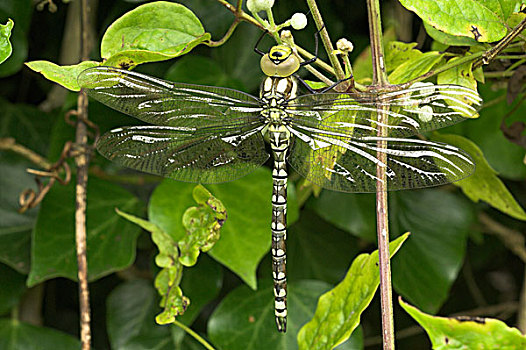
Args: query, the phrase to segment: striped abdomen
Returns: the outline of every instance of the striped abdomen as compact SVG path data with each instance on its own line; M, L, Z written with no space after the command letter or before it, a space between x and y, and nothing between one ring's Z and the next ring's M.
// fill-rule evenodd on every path
M276 131L271 125L269 132L274 159L274 166L272 175L273 179L272 206L272 220L271 224L272 238L272 245L271 249L272 259L272 271L274 283L275 309L275 314L278 331L282 332L286 332L287 302L286 259L286 229L287 225L286 221L287 203L287 175L285 159L289 144L290 137L288 130L283 126L278 127ZM275 144L277 140L280 144Z

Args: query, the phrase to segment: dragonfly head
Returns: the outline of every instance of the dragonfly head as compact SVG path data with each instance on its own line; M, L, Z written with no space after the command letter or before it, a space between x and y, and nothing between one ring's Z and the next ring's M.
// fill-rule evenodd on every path
M288 77L295 73L300 67L300 59L295 55L290 47L285 45L276 45L270 49L269 53L265 54L261 59L260 64L262 70L265 75L273 77Z

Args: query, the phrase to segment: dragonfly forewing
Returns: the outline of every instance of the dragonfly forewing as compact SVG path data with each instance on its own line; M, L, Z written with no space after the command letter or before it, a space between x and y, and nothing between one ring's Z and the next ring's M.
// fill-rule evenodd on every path
M151 124L187 128L200 128L233 125L241 126L252 121L260 118L261 107L257 98L251 95L232 89L171 82L142 74L112 67L100 66L85 70L78 77L79 86L87 90L90 96L112 108Z
M378 135L378 130L380 126L384 127L389 137L408 137L420 133L442 128L476 116L482 104L482 100L476 91L460 86L431 84L388 93L371 93L349 94L330 93L303 95L289 101L287 111L291 116L292 124L318 128L327 128L356 138ZM377 113L379 109L383 109L387 119L384 124L378 124Z

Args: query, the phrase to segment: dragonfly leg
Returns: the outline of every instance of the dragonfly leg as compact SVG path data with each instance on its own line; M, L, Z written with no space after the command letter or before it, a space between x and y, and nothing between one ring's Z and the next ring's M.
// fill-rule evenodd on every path
M268 30L265 30L261 35L257 41L254 47L254 51L259 54L259 55L264 56L266 53L259 49L258 46L265 35L269 33Z
M319 34L323 29L325 25L324 25L314 34L315 44L315 50L314 57L311 58L311 59L304 61L300 63L300 66L303 66L314 63L317 60L318 56L318 38Z

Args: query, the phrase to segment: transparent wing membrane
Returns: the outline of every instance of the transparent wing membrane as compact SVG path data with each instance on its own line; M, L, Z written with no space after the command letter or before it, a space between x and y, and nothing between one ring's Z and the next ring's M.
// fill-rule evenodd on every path
M397 190L435 186L463 179L473 172L475 166L469 155L455 147L445 144L405 138L416 134L448 126L476 115L482 104L480 96L472 89L451 85L416 84L409 89L385 93L364 93L356 94L326 93L302 95L287 101L283 106L286 116L281 122L291 133L292 145L288 153L288 163L300 174L321 187L342 192L375 192L377 180L376 171L377 166L385 168L387 177L387 190ZM267 106L263 100L242 92L231 89L169 82L145 75L111 67L94 67L81 73L77 81L92 97L113 108L156 126L126 127L113 130L100 138L97 143L98 150L109 159L127 167L187 182L216 183L234 180L247 174L264 163L268 158L261 132L272 122L260 114ZM378 122L378 113L385 113L386 119L383 125ZM387 161L383 164L377 152L385 154ZM380 128L386 131L385 138L378 137ZM380 141L386 143L386 148L378 147Z
M338 136L330 136L322 134L305 135L295 137L288 159L289 164L300 174L313 183L328 189L341 192L376 192L377 179L377 165L385 169L387 180L387 190L395 190L421 188L436 186L460 180L470 175L475 170L475 165L470 156L460 149L447 144L413 139L366 137L360 139ZM388 160L384 163L377 158L378 152L384 153ZM378 147L378 141L386 141L386 148ZM299 134L298 130L292 133Z
M328 130L356 138L372 136L376 136L380 125L377 121L377 112L385 107L387 119L385 125L389 137L406 137L448 126L474 116L481 107L482 101L478 93L465 87L450 85L425 85L395 92L348 94L330 93L303 95L289 101L287 111L291 117L291 124L308 128L316 128L324 130Z
M258 99L248 94L232 89L170 82L138 73L111 67L100 66L85 70L79 75L78 80L80 86L88 91L90 96L112 108L154 125L170 126L188 129L195 129L228 125L237 125L241 126L248 122L259 119L261 108Z
M231 181L248 174L263 164L270 157L265 151L264 142L259 129L256 128L239 133L221 137L218 133L196 133L182 132L174 127L152 126L140 126L136 127L127 127L115 129L103 135L97 142L97 150L110 160L127 167L146 172L186 182L217 183Z

